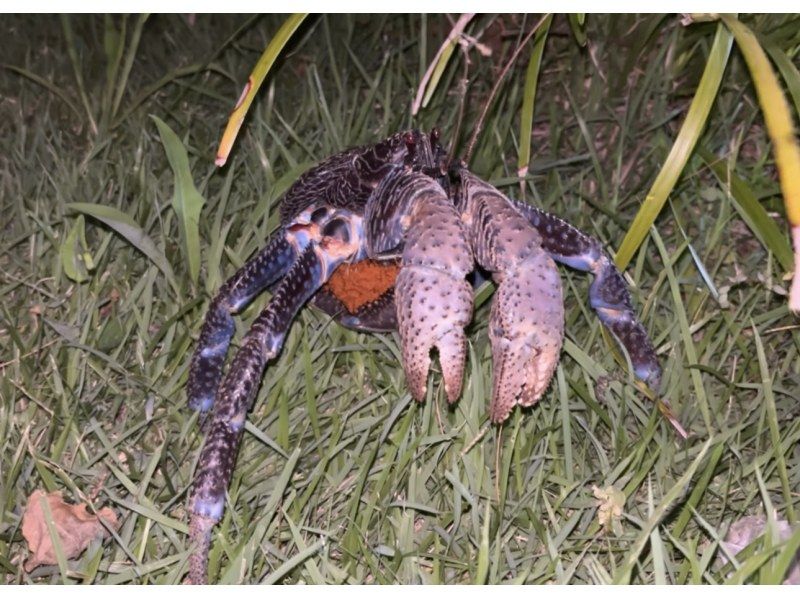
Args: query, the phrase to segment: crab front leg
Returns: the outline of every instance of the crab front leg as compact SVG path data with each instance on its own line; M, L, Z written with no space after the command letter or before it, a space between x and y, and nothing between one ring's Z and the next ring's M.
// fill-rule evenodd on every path
M230 481L242 436L247 413L250 409L267 362L278 354L291 324L298 310L328 279L335 268L344 261L357 257L361 247L361 218L343 210L323 210L323 215L318 211L304 213L285 229L285 239L298 256L276 288L269 304L262 312L246 335L218 391L206 440L200 455L189 502L191 514L190 529L192 549L188 582L204 583L206 579L207 561L211 530L223 513L225 493Z
M654 348L644 328L637 318L626 283L621 275L598 241L558 217L521 202L513 203L540 233L543 248L557 261L576 269L594 273L594 278L589 291L590 304L606 327L610 330L629 355L636 377L644 381L657 391L660 384L661 370Z
M224 284L210 305L201 331L197 347L191 362L187 387L190 408L205 412L212 408L222 374L225 358L234 329L233 315L245 308L258 294L285 274L297 257L297 249L287 238L285 230L279 229L270 238L266 246L244 265Z
M471 287L464 277L473 269L473 258L462 222L451 200L436 181L420 173L398 168L383 180L368 201L365 213L367 248L371 257L381 257L403 245L400 271L395 284L395 301L406 379L412 396L418 401L424 400L430 363L430 351L434 346L438 349L448 401L452 403L460 396L466 355L466 338L463 329L471 320L473 295Z
M496 189L467 171L462 169L456 198L457 206L466 222L476 261L492 274L499 286L493 300L489 328L493 359L493 390L489 414L494 423L501 423L507 418L515 405L530 406L539 400L549 384L558 362L563 339L564 317L561 281L554 262L543 248L541 236L512 203Z

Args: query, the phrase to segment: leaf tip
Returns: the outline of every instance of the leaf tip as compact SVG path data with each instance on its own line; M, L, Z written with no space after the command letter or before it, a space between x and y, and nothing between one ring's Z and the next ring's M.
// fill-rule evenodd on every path
M795 269L792 283L789 295L789 309L796 315L800 315L800 269L797 267L800 266L800 225L796 225L791 228L794 250L794 257Z

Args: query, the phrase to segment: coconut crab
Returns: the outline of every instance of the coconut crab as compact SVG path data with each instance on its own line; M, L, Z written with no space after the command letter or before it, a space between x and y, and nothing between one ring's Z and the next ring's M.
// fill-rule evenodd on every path
M596 240L557 217L506 197L457 162L449 165L436 130L428 134L413 130L395 134L381 142L337 153L301 175L281 199L280 225L263 248L223 285L209 307L192 360L187 385L190 407L212 413L190 496L192 554L188 582L205 583L211 529L221 516L245 423L267 362L278 355L295 314L309 300L346 327L371 331L399 330L404 368L410 392L417 401L425 399L431 348L437 348L448 402L460 397L467 345L463 329L471 320L473 292L466 278L476 265L491 273L498 286L493 303L489 330L493 359L493 385L489 416L495 424L506 420L515 405L532 406L545 392L558 362L563 338L564 316L560 277L554 261L594 274L589 303L629 355L636 377L657 388L661 371L651 342L635 315L625 281ZM224 360L234 329L233 316L270 285L273 298L251 326L223 379Z

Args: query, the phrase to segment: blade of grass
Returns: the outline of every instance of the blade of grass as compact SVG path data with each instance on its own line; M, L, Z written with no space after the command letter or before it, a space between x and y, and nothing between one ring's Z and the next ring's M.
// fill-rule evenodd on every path
M39 497L40 507L42 510L57 563L61 577L61 582L64 584L70 583L68 576L68 564L58 532L56 528L55 521L46 496L43 492Z
M272 585L276 583L305 561L312 557L324 547L324 540L319 540L312 545L298 553L279 567L264 579L261 583L264 585Z
M544 49L552 19L552 15L548 15L533 40L533 47L526 71L523 100L520 116L520 140L519 145L520 149L517 172L519 177L523 178L527 176L529 168L531 149L531 142L536 94L539 75ZM521 189L525 188L524 182L520 181Z
M48 90L64 102L78 118L83 118L82 112L71 100L61 88L44 78L26 69L3 63L2 67L29 79Z
M733 38L722 25L718 25L715 37L704 71L688 110L686 118L665 161L621 243L614 261L620 270L624 270L641 244L667 200L686 164L708 120L711 108L717 96L730 53Z
M700 451L689 467L663 497L660 504L653 510L652 514L645 523L631 549L628 553L623 564L615 573L613 584L626 584L630 583L633 570L638 562L639 556L649 540L651 533L667 513L672 504L680 497L690 482L708 450L714 443L714 438L709 438L703 445Z
M149 14L140 14L137 19L125 57L125 62L118 82L116 82L116 91L110 113L110 118L113 119L118 112L130 75L138 49L145 22L149 19Z
M793 256L791 246L784 235L759 201L750 187L747 183L731 171L729 167L713 155L704 147L698 146L697 153L712 171L720 183L733 200L734 205L741 216L762 244L772 252L785 270L791 271L793 267Z
M486 583L489 570L489 530L491 518L491 501L487 498L483 516L483 523L481 527L481 532L476 573L473 583L481 585Z
M793 504L793 498L788 475L785 457L781 448L781 438L773 388L772 378L761 338L757 328L751 322L761 376L761 383L763 391L768 424L770 432L771 444L774 451L774 457L782 487L785 507L790 521L795 521L795 516Z
M215 163L218 167L223 166L226 162L248 110L256 94L285 46L306 18L309 13L297 13L289 16L269 43L250 75L246 84L230 116L217 151Z
M679 284L672 265L673 258L667 251L660 234L654 227L651 234L665 267L664 270L667 275L685 352L689 364L699 364L696 347L691 331L686 311L687 306L683 300ZM707 430L710 436L714 434L713 422L710 408L701 373L697 368L691 368L690 373L692 379L697 400Z
M570 13L568 16L569 25L577 43L581 46L586 46L587 42L587 37L585 27L586 13Z
M76 43L69 15L61 15L61 22L67 51L73 70L79 94L93 135L97 135L98 129L89 100L84 82L81 68L81 64L76 47Z
M87 203L74 202L66 204L67 208L85 214L103 222L149 258L166 276L173 288L177 288L173 271L164 254L156 246L152 240L130 216L111 206Z
M200 268L201 255L200 250L199 227L200 213L206 200L199 192L194 184L186 150L180 139L169 126L156 116L150 117L155 121L171 168L174 176L174 188L171 203L173 209L178 217L183 245L184 256L188 262L190 278L193 285L197 284Z
M426 107L437 87L442 74L449 62L459 38L467 25L474 18L474 13L467 13L460 16L451 29L447 37L438 50L421 80L411 107L411 116L416 116L421 107Z

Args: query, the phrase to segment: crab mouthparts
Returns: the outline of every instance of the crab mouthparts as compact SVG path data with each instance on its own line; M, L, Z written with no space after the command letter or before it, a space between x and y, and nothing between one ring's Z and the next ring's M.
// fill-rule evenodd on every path
M328 281L325 286L345 307L350 314L354 314L363 306L375 301L391 289L394 285L400 266L397 261L364 260L351 264L345 263L338 267Z

